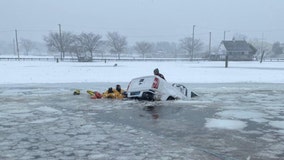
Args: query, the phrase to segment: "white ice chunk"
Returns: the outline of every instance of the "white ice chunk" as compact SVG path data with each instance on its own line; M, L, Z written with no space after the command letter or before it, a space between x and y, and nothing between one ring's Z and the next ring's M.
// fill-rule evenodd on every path
M46 123L55 121L59 118L46 118L44 119L37 120L30 122L33 123Z
M241 130L247 126L246 122L241 121L237 120L218 119L212 119L208 118L206 123L205 126L205 127L210 128L224 129L233 130Z
M58 110L51 107L44 106L42 107L37 108L37 110L44 112L53 113L61 114L62 112Z
M269 122L270 125L276 128L284 129L284 121L273 121Z

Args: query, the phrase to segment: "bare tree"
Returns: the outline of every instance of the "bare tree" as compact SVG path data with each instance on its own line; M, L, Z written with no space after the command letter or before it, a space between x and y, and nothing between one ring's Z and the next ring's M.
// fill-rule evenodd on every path
M274 42L272 46L272 52L273 52L275 56L282 54L283 54L283 46L282 48L280 42Z
M153 51L157 53L155 54L159 54L157 55L154 56L171 57L175 57L178 55L176 54L177 50L176 43L172 42L162 41L160 41L153 44Z
M75 39L73 34L69 32L62 32L61 37L59 33L51 33L47 36L44 37L44 41L47 43L47 46L49 50L54 52L57 51L62 53L61 58L62 60L65 56L65 53L71 50L72 43L74 43Z
M81 33L78 37L79 44L83 47L84 51L88 52L92 55L90 56L93 57L93 53L99 50L99 48L103 43L101 39L102 37L103 36L92 33Z
M148 42L143 41L141 42L136 42L136 43L134 47L137 52L142 54L143 56L143 58L145 58L145 54L150 52L152 49L152 44Z
M194 39L194 43L192 47L192 42L193 41L192 37L186 37L180 40L180 47L186 51L187 51L189 55L192 51L192 49L193 47L194 51L199 51L201 50L203 45L201 41L198 39Z
M269 57L273 55L271 54L273 54L271 50L272 48L272 44L268 42L262 40L256 39L252 39L254 40L250 40L249 43L250 44L251 44L257 49L256 58L261 58L261 57L263 53L264 50L265 52L265 57Z
M116 32L110 32L107 34L108 44L110 48L110 52L113 53L117 54L118 55L118 59L120 59L120 55L125 49L127 44L126 37L121 35Z
M78 60L78 61L82 61L81 60L86 58L85 52L84 49L79 40L79 37L77 35L73 35L73 38L74 42L70 45L69 49L68 49L70 53L72 58L73 58L73 53L74 53ZM84 52L84 56L83 54Z
M20 42L21 47L24 49L26 55L28 55L31 50L34 49L35 45L34 44L31 40L27 39L21 39Z

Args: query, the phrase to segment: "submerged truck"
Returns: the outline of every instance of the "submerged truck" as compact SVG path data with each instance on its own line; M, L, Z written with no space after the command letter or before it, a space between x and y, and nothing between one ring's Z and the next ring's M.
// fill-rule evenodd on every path
M187 88L184 85L180 84L173 83L173 84L169 83L163 79L158 76L152 76L147 76L135 78L131 80L128 86L127 91L127 97L131 99L145 100L152 101L163 101L170 100L187 99L188 97L188 91L190 94L189 98L190 97L198 96L194 92L189 92Z

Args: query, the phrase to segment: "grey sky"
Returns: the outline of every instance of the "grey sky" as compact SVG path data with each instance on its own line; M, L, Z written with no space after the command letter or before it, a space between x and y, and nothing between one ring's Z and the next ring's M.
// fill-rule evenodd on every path
M223 38L224 32L226 30L226 39L231 39L234 34L244 34L250 39L257 39L261 40L263 32L265 41L273 42L277 41L284 42L284 23L283 19L284 11L284 0L0 0L0 19L1 23L0 30L0 40L7 40L13 39L15 29L19 30L19 35L21 38L42 40L42 35L47 35L49 31L58 31L58 24L62 24L62 30L76 33L87 32L92 32L104 35L108 32L116 31L123 35L127 36L128 41L171 41L175 42L184 37L192 35L192 26L196 24L195 31L195 37L207 43L209 38L209 32L212 32L212 40L214 45L218 44Z

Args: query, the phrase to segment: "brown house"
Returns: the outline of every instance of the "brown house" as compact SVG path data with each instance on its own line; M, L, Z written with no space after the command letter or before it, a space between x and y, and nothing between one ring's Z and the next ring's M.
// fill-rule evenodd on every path
M250 44L248 43L244 40L233 40L231 41L222 41L218 49L218 52L215 54L210 56L210 59L213 60L225 60L226 55L228 55L229 61L252 61L254 58L255 53L256 55L257 49Z

